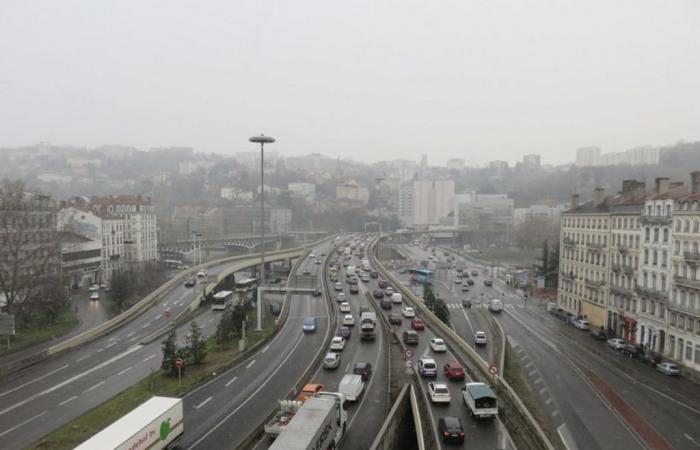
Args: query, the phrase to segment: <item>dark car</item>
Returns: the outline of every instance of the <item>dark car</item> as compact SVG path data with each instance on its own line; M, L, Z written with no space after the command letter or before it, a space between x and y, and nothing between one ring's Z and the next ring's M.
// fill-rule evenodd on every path
M621 348L621 352L626 356L630 358L636 358L640 357L642 353L642 349L638 346L633 344L626 344Z
M370 363L362 362L358 362L353 365L353 369L352 373L356 375L361 375L363 382L367 381L371 375L372 371L372 367Z
M607 335L606 334L603 330L599 329L594 329L590 331L590 334L594 339L603 341L607 339Z
M471 308L472 303L470 299L465 299L467 298L463 299L462 300L462 306L467 308Z
M342 337L346 340L350 338L351 336L351 331L349 327L345 326L341 326L338 330L337 335Z
M370 277L373 278L378 278L378 272L373 270L371 271L370 272Z
M454 361L444 365L443 371L445 375L448 380L465 380L465 372L463 368L458 362Z
M491 287L493 285L492 280L484 280L483 282L485 287Z
M640 356L640 360L651 367L655 367L663 361L660 355L650 350L642 352Z
M474 276L478 276L478 272L476 270L472 270L474 271L471 271L471 275Z
M359 287L356 285L354 284L349 287L349 292L352 294L358 294L359 292Z
M365 312L370 312L370 307L368 306L363 306L365 305L361 306L360 305L359 312L360 316Z
M464 442L465 436L463 424L460 418L452 416L440 417L438 424L439 434L442 436L443 442L460 444Z
M418 345L419 343L419 338L417 332L414 330L407 330L403 332L403 338L404 344L409 345Z
M466 281L469 286L473 286L474 285L474 281L470 278L466 280Z
M196 282L194 278L188 278L185 282L185 287L192 287L196 285Z
M380 299L384 298L384 294L383 290L379 289L375 289L373 292L373 297L376 299Z
M391 310L392 308L392 302L390 298L389 297L385 297L380 300L380 306L382 309Z
M378 284L379 288L383 289L385 288L389 285L387 281L382 279L381 278L378 282Z
M466 283L462 285L461 290L463 292L469 292L470 289L469 288L467 284Z
M420 319L413 319L411 322L411 327L412 329L417 331L421 331L425 329L425 323Z
M279 303L273 302L269 304L270 313L274 316L279 316L281 312L281 307Z
M402 317L401 315L396 313L391 313L393 314L389 314L388 319L389 323L392 324L397 325L401 325L402 323Z

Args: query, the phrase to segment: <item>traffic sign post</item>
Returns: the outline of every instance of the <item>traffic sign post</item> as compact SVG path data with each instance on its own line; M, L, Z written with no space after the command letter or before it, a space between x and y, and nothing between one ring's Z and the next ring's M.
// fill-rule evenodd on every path
M176 358L175 363L175 364L178 369L178 375L179 383L179 387L181 387L181 369L184 364L184 360L181 358Z
M166 310L164 314L167 319L169 319L171 315L171 314L170 310Z
M412 360L412 359L414 356L414 351L411 349L406 349L404 352L404 360Z
M498 367L495 365L493 364L489 366L488 370L491 375L496 376L498 375L499 371Z

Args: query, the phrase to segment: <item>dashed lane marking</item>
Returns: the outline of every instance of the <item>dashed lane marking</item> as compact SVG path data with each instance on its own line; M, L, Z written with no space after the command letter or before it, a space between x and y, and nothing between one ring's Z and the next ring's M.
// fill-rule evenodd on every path
M225 385L227 387L236 381L238 377L233 377L232 379L228 381Z
M212 398L211 396L205 400L195 407L195 409L199 409L213 399Z
M62 406L68 403L77 398L77 395L75 395L71 397L58 404L58 406Z
M43 412L32 417L24 421L1 433L0 432L0 437L2 437L7 434L28 423L42 416L48 412L49 411L43 411Z

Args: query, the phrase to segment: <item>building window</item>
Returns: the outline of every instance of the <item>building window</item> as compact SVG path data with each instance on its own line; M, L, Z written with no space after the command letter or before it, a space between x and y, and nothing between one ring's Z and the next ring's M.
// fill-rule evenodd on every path
M643 275L643 287L646 288L648 287L648 276L647 272L644 272Z
M665 292L666 290L666 276L667 275L663 274L661 276L661 291Z
M644 264L649 264L649 251L650 250L646 249L644 251Z
M669 321L670 325L675 326L676 324L677 314L675 313L671 313Z
M674 244L674 255L679 255L680 251L680 243L679 241L675 241Z
M650 238L650 229L649 227L645 227L645 242L649 242Z
M650 313L652 316L656 314L656 302L652 301L650 303Z
M653 261L652 265L656 266L657 264L658 266L658 252L657 250L653 250L652 257L653 255Z
M676 220L675 223L675 230L676 232L680 232L681 230L681 222L680 220Z
M646 313L647 309L647 303L646 299L642 299L640 303L641 303L641 312Z
M665 317L665 309L662 305L659 309L659 317L662 319L666 318Z
M671 216L671 205L669 204L667 205L666 206L666 216Z
M663 242L666 243L668 242L669 235L669 231L668 228L664 228L663 231Z
M653 242L656 243L658 243L659 239L659 230L658 228L654 228L654 238Z

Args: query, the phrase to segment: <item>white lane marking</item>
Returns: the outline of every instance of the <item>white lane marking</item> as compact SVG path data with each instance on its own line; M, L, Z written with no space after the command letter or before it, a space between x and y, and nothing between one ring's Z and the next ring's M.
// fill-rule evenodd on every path
M117 344L117 342L114 342L110 344L106 346L105 345L105 349L109 348Z
M207 323L211 323L216 319L212 318L208 320Z
M269 348L270 346L269 344L265 346L261 351L261 353L265 353Z
M43 411L43 412L24 421L1 433L0 432L0 437L1 437L9 433L26 424L42 416L48 412L49 411Z
M548 405L553 401L551 397L549 398L546 399L548 400L545 400L545 404Z
M238 377L236 377L238 376L234 377L225 384L226 387L228 387L228 386L236 381Z
M60 388L88 375L89 374L106 366L142 348L141 346L135 346L130 349L102 363L76 375L66 380L38 393L28 397L23 400L0 411L0 416L1 416L39 397L55 391Z
M538 384L542 382L542 379L540 378L536 378L538 379L534 380L534 384Z
M212 398L211 396L205 400L195 407L195 409L199 409L200 408L206 404L213 399Z
M98 348L100 349L96 350L96 353L99 353L103 351L105 349L103 348Z
M144 329L150 326L151 324L151 322L150 322L146 323L146 324L141 327L144 328Z
M106 380L104 380L83 391L83 393L86 393L93 390L102 385L106 383Z
M248 369L253 366L256 361L257 360L252 360L248 365L247 363L246 369Z
M114 336L110 338L109 337L108 342L112 342L112 341L116 340L116 337Z
M565 423L564 423L558 427L557 426L557 431L560 437L561 441L564 445L567 450L579 450L573 439L573 437L569 431Z
M60 403L59 404L58 406L62 406L77 398L77 395L75 395L67 399Z
M145 362L157 356L157 354L152 354L142 360L142 362Z
M86 355L81 357L77 359L76 358L76 362L80 362L90 357L93 354L88 354Z
M530 368L532 366L532 362L529 362L523 366L526 368ZM525 360L525 358L521 358L524 360Z
M137 332L133 331L131 332L125 336L127 338L132 336Z
M194 448L215 431L249 402L258 392L262 390L271 379L275 377L277 373L286 363L289 358L293 355L295 350L302 341L303 335L300 335L297 341L285 358L281 363L261 385L244 401L240 405L227 415L198 440L190 446L190 449Z
M557 414L559 414L557 410L555 410L551 413L552 417L555 417L559 415Z
M70 366L65 364L64 366L47 373L33 380L27 382L7 391L0 393L0 397L5 395L16 391L26 386L41 380L50 376L57 372L58 372Z
M132 338L128 341L131 342L135 341L141 338L140 337L140 336L136 336Z
M534 376L536 374L536 370L533 370L529 372L528 375L530 376Z
M544 387L539 390L539 394L542 395L546 392L546 388Z
M132 369L131 365L130 367L127 368L117 373L117 376L120 376Z

